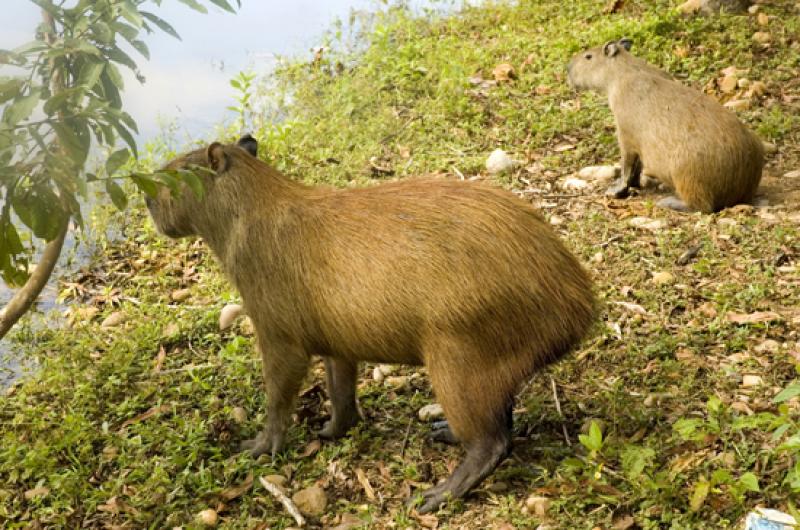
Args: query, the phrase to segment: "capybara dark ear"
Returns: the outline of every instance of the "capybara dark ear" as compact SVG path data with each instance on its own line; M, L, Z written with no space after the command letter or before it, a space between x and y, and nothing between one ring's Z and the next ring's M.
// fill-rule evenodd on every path
M616 41L609 41L604 45L603 50L604 54L608 57L614 57L619 51L619 47Z
M626 51L630 51L632 47L632 40L627 38L623 37L618 42L619 45L623 47Z
M256 139L250 134L246 134L239 139L237 143L238 146L246 151L254 157L257 157L258 144Z
M223 145L218 142L214 142L208 146L206 154L209 167L217 173L222 173L227 169L228 163L228 158L224 151Z

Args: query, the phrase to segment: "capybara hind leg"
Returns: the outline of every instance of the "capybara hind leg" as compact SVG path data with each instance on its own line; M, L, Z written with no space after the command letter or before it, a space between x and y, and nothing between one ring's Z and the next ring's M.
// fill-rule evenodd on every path
M482 438L468 446L466 456L453 473L446 481L422 493L422 504L417 509L420 514L436 510L441 504L449 499L453 499L461 497L478 484L496 468L498 464L507 457L511 449L511 440L510 431Z
M677 197L673 196L669 196L660 200L656 203L658 207L675 210L681 212L690 212L695 210L690 207L683 201Z
M267 422L264 430L253 439L243 441L240 446L240 450L247 451L254 457L269 452L273 457L281 450L299 389L308 370L309 357L303 349L297 346L278 342L266 337L259 336L258 344L262 354L262 369L268 402L267 409Z
M326 357L324 361L326 370L327 388L332 407L331 418L318 433L323 438L337 438L346 434L348 430L357 424L360 420L356 398L357 363L342 359L335 359Z

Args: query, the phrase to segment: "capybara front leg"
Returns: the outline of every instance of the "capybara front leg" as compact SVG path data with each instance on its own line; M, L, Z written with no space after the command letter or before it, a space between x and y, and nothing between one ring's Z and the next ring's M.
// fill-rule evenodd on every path
M259 344L262 354L262 368L268 403L267 408L267 419L265 429L253 439L243 441L240 448L247 451L254 457L269 452L273 457L281 450L299 389L306 375L309 364L309 357L303 349L295 345L282 344L259 337Z
M605 192L607 196L620 199L629 196L629 187L640 187L642 167L641 161L637 154L625 151L623 152L621 174L620 178Z
M331 418L318 433L323 438L337 438L346 434L348 430L355 426L361 419L358 409L356 398L357 363L348 360L326 357L324 361L326 370L327 388L332 407Z

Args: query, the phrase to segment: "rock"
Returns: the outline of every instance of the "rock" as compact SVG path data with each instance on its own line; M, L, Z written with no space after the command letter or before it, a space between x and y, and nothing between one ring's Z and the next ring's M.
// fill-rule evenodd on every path
M47 496L50 492L49 488L41 486L37 487L24 491L24 499L29 500L36 498L43 497Z
M589 187L588 182L579 178L571 177L567 177L561 184L561 188L565 190L572 191L576 191L585 189Z
M733 93L737 89L739 81L735 75L728 75L723 78L719 85L720 90L724 93Z
M745 11L750 4L750 0L688 0L679 6L678 9L681 13L690 14L701 12L704 14L714 14L723 11L730 13L740 13Z
M390 388L397 390L401 389L406 387L409 381L409 376L391 376L384 379L384 385Z
M699 0L689 0L678 6L678 11L684 14L692 14L700 11L702 2Z
M185 288L187 289L181 289L171 292L170 298L175 302L179 303L184 301L188 299L191 295L191 289Z
M307 516L318 517L324 513L327 506L327 497L325 492L320 486L312 486L312 487L301 490L293 495L292 499L298 508L300 512Z
M608 165L606 166L588 166L581 169L576 175L582 179L589 180L607 181L618 178L620 174L620 168L612 165Z
M218 522L218 515L216 511L212 509L207 509L198 513L196 517L197 522L207 527L215 527Z
M243 306L239 304L227 304L221 310L219 318L219 328L221 332L231 327L239 316L243 314Z
M379 383L383 382L385 376L380 366L376 366L373 370L373 380Z
M765 27L769 25L769 16L765 13L760 11L757 15L757 23L762 26L766 26Z
M632 226L652 231L659 231L667 227L667 222L663 220L659 219L654 220L650 218L644 217L634 217L629 219L628 223Z
M591 257L591 261L594 263L599 264L603 262L604 260L604 256L602 252L597 252Z
M330 528L330 530L349 530L358 528L365 527L367 523L354 514L346 513L341 516L339 524L335 526Z
M750 87L752 83L749 79L745 78L741 78L736 85L740 88L745 88Z
M794 170L783 174L784 178L794 179L796 178L800 178L800 170Z
M240 424L244 424L247 419L247 414L246 410L242 407L234 407L231 412L231 416L235 423Z
M751 14L757 14L760 10L760 5L756 4L753 4L755 5L751 5L748 9L748 12Z
M553 501L547 497L535 495L530 495L525 502L525 506L528 510L528 512L540 517L545 517Z
M754 33L752 37L753 41L760 44L769 44L771 40L771 34L767 32L760 31Z
M434 403L425 406L421 408L418 412L418 416L421 421L425 422L429 422L444 418L444 414L443 407L438 403Z
M761 376L757 375L747 374L749 375L743 375L742 380L742 386L746 388L750 388L759 386L763 385L763 380Z
M652 280L654 284L661 285L671 284L674 280L674 276L671 272L661 271L663 272L658 272L653 275Z
M554 226L556 226L564 224L565 220L561 217L557 215L553 214L554 215L551 215L549 219L549 223Z
M773 142L762 141L763 146L766 153L769 154L773 154L777 152L778 152L778 148L776 144L772 143Z
M488 172L493 175L500 174L512 170L520 164L517 161L513 159L502 149L497 149L491 153L486 162L486 167Z
M120 325L124 323L127 319L127 315L121 311L117 311L108 316L101 324L101 328L112 328Z

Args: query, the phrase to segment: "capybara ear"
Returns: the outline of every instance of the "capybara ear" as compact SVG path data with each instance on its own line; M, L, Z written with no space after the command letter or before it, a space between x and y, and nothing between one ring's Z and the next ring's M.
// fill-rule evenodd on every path
M623 47L626 51L630 51L632 47L632 40L625 37L622 37L618 42L619 45Z
M227 169L228 159L224 151L224 147L219 142L215 142L210 144L206 151L208 164L210 168L218 173L222 173Z
M246 151L254 157L257 157L258 144L256 139L252 135L248 133L240 138L237 143L238 146Z
M619 51L619 47L616 41L609 41L604 45L603 50L604 54L608 57L614 57Z

